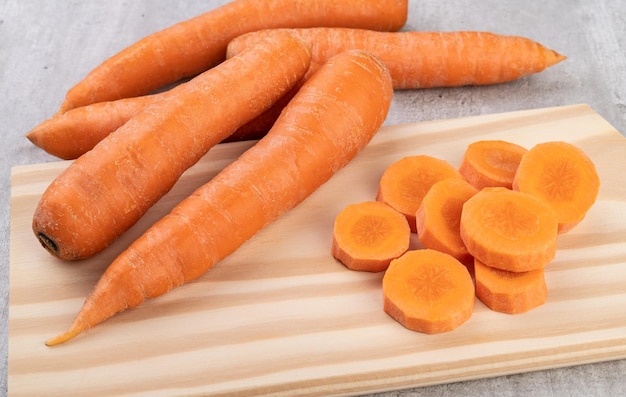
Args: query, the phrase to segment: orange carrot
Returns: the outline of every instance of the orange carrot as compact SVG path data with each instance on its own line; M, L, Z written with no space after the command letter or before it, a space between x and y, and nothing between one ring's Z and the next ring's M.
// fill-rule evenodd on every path
M558 224L556 215L550 206L533 195L498 187L483 189L464 204L461 216L460 233L465 246L470 254L487 265L503 270L519 272L544 268L555 257Z
M450 164L444 160L425 155L415 155L406 157L395 162L386 168L380 180L376 199L385 203L405 215L413 232L416 232L415 216L424 196L434 183L449 178L463 179L461 174Z
M407 22L408 0L300 0L236 0L190 19L173 25L163 30L150 34L111 57L95 68L82 80L69 90L59 112L93 103L143 95L185 77L201 73L224 60L228 42L241 34L267 28L287 28L323 26L339 26L379 30L398 30Z
M516 314L523 313L542 305L546 302L548 294L543 268L525 272L511 272L491 267L486 265L475 258L474 264L476 297L491 309L495 311L511 314Z
M264 226L301 202L353 158L371 139L385 119L393 92L389 74L382 63L367 53L351 50L328 61L301 89L285 109L269 133L239 158L187 198L137 240L110 265L90 295L68 331L48 341L48 346L62 343L119 312L138 305L146 299L161 295L173 288L202 275L216 263L231 253Z
M235 54L260 39L287 30L311 45L313 62L323 63L327 58L347 49L361 49L371 52L385 63L389 69L396 89L406 89L496 84L515 80L541 71L566 59L566 57L528 38L516 36L507 36L486 32L467 31L449 32L417 32L413 31L393 32L378 32L369 30L344 28L333 28L287 29L271 29L245 34L232 40L228 45L227 56Z
M463 179L449 178L433 184L424 197L416 214L416 229L418 237L424 247L438 250L453 256L464 264L470 263L471 257L460 236L460 221L463 204L479 191Z
M249 122L240 127L230 136L223 141L228 142L251 140L262 138L271 128L273 124L277 119L280 113L293 97L304 83L307 80L319 69L321 65L316 63L311 63L308 71L298 83L286 94L282 97L269 109Z
M585 215L595 202L599 192L600 180L594 164L590 158L579 148L567 142L556 141L537 144L522 158L513 183L514 189L534 195L548 203L557 213L560 234L570 230L584 219Z
M101 102L73 109L45 120L25 135L31 142L51 155L67 160L75 159L90 150L103 139L155 101L160 99L163 94L155 94L155 95L126 98L115 101Z
M408 329L430 334L450 331L460 326L471 318L475 302L475 291L472 279L467 269L457 260L451 256L435 250L425 249L409 251L399 258L392 261L383 278L384 311L398 322Z
M461 164L459 170L466 180L479 190L485 187L505 187L511 189L516 170L522 157L528 151L523 147L511 142L500 140L482 140L471 143L467 148Z
M400 213L383 203L367 201L347 206L336 217L334 225L331 251L333 255L348 268L352 270L375 272L386 270L391 260L396 258L405 253L409 248L411 231L406 218Z
M194 164L213 146L231 134L240 126L263 112L299 81L309 67L310 58L307 46L287 34L246 51L199 76L188 83L177 87L166 97L152 104L102 141L93 149L73 162L45 191L35 211L32 230L46 249L63 260L86 258L102 250L132 225L173 186L183 172Z
M98 143L107 136L155 101L161 100L167 96L169 91L156 94L96 103L73 109L46 120L27 133L26 137L34 144L50 154L66 160L75 159L90 150ZM288 93L284 95L269 109L240 127L222 142L227 142L258 139L265 135L275 121L282 110L307 78L319 68L319 64L311 65L305 75Z

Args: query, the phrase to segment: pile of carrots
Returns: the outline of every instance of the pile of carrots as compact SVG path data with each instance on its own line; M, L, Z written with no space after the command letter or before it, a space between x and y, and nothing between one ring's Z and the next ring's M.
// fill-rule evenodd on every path
M407 20L408 0L236 0L145 37L107 59L69 90L58 112L25 135L34 144L58 158L75 160L42 194L33 217L33 232L43 247L62 260L81 260L102 251L134 224L175 184L179 177L214 146L225 141L260 139L248 152L191 195L124 251L108 268L67 332L46 342L50 345L61 343L116 314L200 276L270 222L302 201L356 155L368 142L384 122L394 90L503 83L533 74L564 60L564 56L529 39L484 32L399 32ZM373 271L389 258L379 258L363 266Z
M512 314L527 312L545 303L549 294L543 271L556 255L558 233L565 233L581 222L597 198L600 182L595 166L582 150L569 143L558 141L540 143L529 149L508 141L496 140L481 140L468 145L458 171L446 161L426 155L414 155L397 160L385 169L380 180L376 201L351 204L342 210L335 219L331 251L334 257L352 270L384 272L382 284L385 312L409 329L426 333L437 333L453 330L469 320L473 312L476 297L492 310ZM410 232L415 231L422 246L409 249Z

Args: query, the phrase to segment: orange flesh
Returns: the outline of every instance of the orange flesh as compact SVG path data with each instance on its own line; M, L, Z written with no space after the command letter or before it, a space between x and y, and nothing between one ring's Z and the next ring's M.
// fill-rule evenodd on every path
M449 254L464 263L468 263L472 259L460 236L460 221L463 204L478 191L467 182L459 179L447 179L434 184L425 196L416 214L416 227L418 238L424 247L438 250Z
M528 271L545 267L555 257L558 225L556 215L548 205L532 195L502 188L484 188L464 204L461 219L461 236L470 254L489 266L508 271Z
M473 311L475 299L475 289L470 275L465 266L451 256L435 250L424 249L409 251L399 258L392 261L383 278L383 285L384 307L385 312L406 328L416 331L431 334L451 331L469 320Z
M354 270L377 272L386 270L391 260L398 257L408 250L410 241L410 228L404 216L390 207L380 202L364 202L347 206L336 218L334 228L332 248L332 254L348 268Z
M559 141L542 143L531 148L521 161L514 181L513 188L522 192L528 193L540 198L549 204L557 214L560 233L567 232L584 219L585 215L595 202L599 192L600 180L594 164L582 150L569 143Z
M450 178L463 179L460 173L450 164L444 160L425 155L417 155L403 158L395 162L386 168L379 183L376 199L385 203L403 214L407 219L411 228L412 232L416 232L415 215L424 197L430 188L437 182Z
M501 187L512 188L513 181L517 168L522 157L528 150L516 144L510 142L498 140L483 140L472 143L468 146L465 153L459 170L466 180L479 190L485 187Z

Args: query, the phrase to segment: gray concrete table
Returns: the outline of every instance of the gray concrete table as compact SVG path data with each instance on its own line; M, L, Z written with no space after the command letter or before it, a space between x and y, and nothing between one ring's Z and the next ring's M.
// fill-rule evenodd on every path
M539 74L510 83L495 86L396 92L386 125L581 103L588 104L620 131L626 134L626 5L623 0L568 0L518 1L422 0L411 2L407 30L431 30L435 31L478 30L529 37L568 56L568 60ZM6 393L7 379L10 188L10 168L17 165L56 161L23 138L26 132L56 111L67 89L108 56L147 34L225 3L225 0L189 0L178 2L163 0L120 0L69 2L58 0L2 0L0 4L0 116L3 126L1 134L0 243L0 394ZM380 396L477 396L488 395L511 396L541 395L556 396L609 396L626 395L626 360L601 363L386 393Z

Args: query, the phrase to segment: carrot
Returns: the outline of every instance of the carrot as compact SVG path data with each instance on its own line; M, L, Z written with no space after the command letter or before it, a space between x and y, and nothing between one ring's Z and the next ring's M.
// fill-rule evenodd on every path
M405 253L409 248L411 231L406 218L401 214L384 203L368 201L347 206L336 217L333 230L333 237L331 251L333 255L348 268L352 270L374 272L379 272L387 269L391 260L396 258Z
M584 219L585 215L595 202L599 191L600 179L593 162L581 149L569 143L560 141L540 143L531 148L521 161L513 182L513 188L517 190L535 195L548 203L557 213L560 234L570 230Z
M490 266L503 270L518 272L535 270L543 268L555 257L558 224L556 214L549 205L533 195L498 187L483 189L467 201L463 206L461 215L460 232L463 241L469 253L477 259Z
M464 264L470 263L471 257L460 236L460 221L463 204L478 192L472 185L462 179L450 178L433 184L424 197L416 213L416 229L418 238L424 247L438 250L453 256Z
M322 65L315 63L311 63L308 71L298 83L286 94L282 97L269 109L249 122L240 127L230 136L223 141L226 142L241 141L258 139L262 138L271 128L273 124L277 119L281 112L297 92L307 79L308 80Z
M33 231L44 247L55 256L64 259L79 259L88 257L102 250L132 225L173 186L183 172L195 163L213 146L231 134L240 126L267 109L302 77L308 68L310 59L308 48L300 41L288 35L283 35L247 51L198 76L186 84L175 88L167 97L155 102L111 134L90 151L76 160L50 184L42 196L33 216Z
M492 310L510 314L524 313L542 305L546 302L548 294L543 268L524 272L511 272L487 266L479 260L475 259L474 264L476 297Z
M479 190L485 187L505 187L511 189L516 170L523 155L527 152L526 148L511 142L500 140L482 140L471 143L467 148L464 154L459 170L466 180Z
M468 31L446 32L418 32L414 31L392 32L378 32L369 30L344 28L285 29L311 45L313 62L322 63L329 57L347 49L361 49L371 52L384 62L389 69L396 89L409 89L439 87L452 87L468 85L486 85L508 82L539 72L566 59L566 57L528 38L516 36L508 36L487 32ZM260 39L280 33L280 29L270 29L242 35L232 40L228 45L227 56L235 54Z
M359 51L351 51L339 55L328 61L301 89L285 109L269 133L230 165L174 208L172 212L153 225L109 266L86 301L68 331L48 341L48 346L62 343L119 312L138 305L146 299L160 296L173 288L202 275L216 263L231 253L264 226L301 202L353 158L372 138L384 121L390 105L393 91L389 75L383 64L369 54Z
M57 157L68 160L75 159L90 150L103 139L125 123L131 118L142 111L153 102L161 100L167 96L169 92L165 91L157 94L121 99L113 101L100 102L73 109L61 114L57 114L41 123L26 134L27 138L34 144L48 153ZM232 134L221 142L228 142L258 139L265 135L275 121L282 110L307 78L320 67L316 64L311 64L307 72L290 91L277 100L275 104L263 113L241 126Z
M450 331L460 326L471 318L475 302L475 291L473 282L467 269L455 258L439 251L427 249L409 251L399 258L392 261L383 278L384 311L394 319L408 329L430 334Z
M35 145L52 155L67 160L75 159L90 150L103 139L162 96L164 94L155 94L155 95L126 98L115 101L101 102L73 109L48 119L38 125L26 134L27 138Z
M403 158L393 163L386 168L379 182L376 199L385 203L405 215L413 232L416 232L416 226L415 215L425 195L434 183L449 178L463 179L461 174L450 164L444 160L425 155L415 155Z
M399 30L407 20L408 0L299 0L236 0L185 21L180 22L145 37L107 59L69 90L59 112L93 103L143 95L186 77L201 73L224 60L228 42L241 34L265 28L288 28L322 26L339 26L379 30Z

